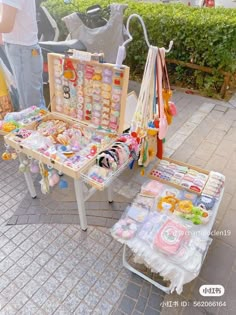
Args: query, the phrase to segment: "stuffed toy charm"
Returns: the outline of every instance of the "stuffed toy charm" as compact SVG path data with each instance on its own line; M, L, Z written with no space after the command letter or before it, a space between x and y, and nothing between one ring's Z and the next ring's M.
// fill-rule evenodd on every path
M35 174L40 172L39 166L37 161L33 160L32 160L30 165L30 169L31 173L34 173Z
M59 187L60 189L64 189L68 188L68 182L66 180L62 179L61 179L59 183Z
M23 173L28 171L29 169L29 164L28 160L23 160L20 165L19 167L19 171Z
M55 170L52 170L49 175L49 179L48 177L49 182L49 186L52 187L53 187L59 183L60 179L59 175L58 174Z
M41 181L40 182L41 188L41 192L44 194L46 194L50 192L49 185L48 175L48 171L44 168L44 166L42 162L40 162L39 165L40 173L42 177Z

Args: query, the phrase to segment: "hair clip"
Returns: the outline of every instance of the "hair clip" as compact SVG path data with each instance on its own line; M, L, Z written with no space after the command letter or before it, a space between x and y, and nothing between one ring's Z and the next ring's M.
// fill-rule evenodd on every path
M96 110L101 110L102 106L100 103L94 103L93 105L93 109Z
M83 104L81 103L77 103L77 108L80 110L84 109L83 108Z
M92 104L90 103L86 103L85 105L86 109L91 110L92 110Z
M100 94L93 94L92 97L93 95L93 99L95 102L99 102L101 99L101 98Z
M112 109L115 110L119 110L120 108L120 104L118 103L112 103L111 106Z
M70 93L68 92L64 92L63 97L66 99L70 99Z
M93 115L92 113L93 117L101 118L99 117L101 117L101 113L98 111L93 111Z
M120 86L121 84L121 83L120 79L115 78L114 80L113 78L113 84L116 85Z
M102 91L101 94L101 96L105 99L109 99L110 101L111 93L106 91Z
M112 116L119 117L120 115L120 113L121 112L117 111L112 110L111 113Z
M117 119L117 117L113 116L110 117L110 122L112 123L116 123Z
M100 73L98 74L102 73L102 67L98 66L94 66L96 67L94 69L95 73Z
M98 126L100 123L100 119L94 116L92 118L92 122L96 125Z
M109 124L109 127L114 130L117 130L118 126L116 122L112 122L112 120Z
M112 93L120 95L122 92L122 90L120 86L114 86L112 90Z
M108 84L112 84L112 77L108 76L104 76L102 80L103 83Z
M104 106L103 105L102 112L105 113L109 113L110 111L110 107Z
M112 88L111 89L111 85L103 83L102 86L102 90L108 92L110 92Z
M108 126L109 124L109 120L105 119L102 119L101 124L105 126Z
M101 88L99 87L95 87L97 88L93 88L93 94L95 94L100 95L101 93Z
M114 75L114 76L122 78L123 76L123 70L120 70L120 71L117 69L116 68Z
M113 94L112 97L112 101L116 103L117 102L119 102L121 98L120 99L120 95L116 94Z
M102 102L104 106L110 106L110 99L103 99Z
M94 89L95 88L99 88L100 89L102 85L102 82L98 81L93 81L92 85Z
M99 81L103 80L102 79L102 75L100 73L96 73L92 76L92 80Z
M103 70L104 77L105 76L112 76L113 72L111 69L107 68Z

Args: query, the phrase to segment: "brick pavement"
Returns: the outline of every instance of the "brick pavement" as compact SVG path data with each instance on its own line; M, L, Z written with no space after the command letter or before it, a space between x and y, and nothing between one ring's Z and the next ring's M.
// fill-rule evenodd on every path
M39 199L32 200L27 192L23 176L17 172L17 161L6 162L0 161L0 168L0 294L0 314L135 314L151 315L160 313L160 302L171 300L175 301L199 299L198 288L203 283L222 283L226 289L225 299L228 303L228 314L235 313L234 295L235 289L236 254L235 249L235 235L228 237L215 237L208 254L199 277L194 281L186 285L181 296L174 294L168 296L138 277L133 275L122 267L121 259L122 255L121 246L112 239L107 228L116 221L131 198L124 195L128 187L121 187L121 183L134 187L133 194L143 180L136 174L125 173L116 184L115 202L111 207L106 202L106 197L104 193L95 194L87 204L90 225L87 232L80 232L73 189L65 192L56 188L51 195L45 196L40 195L37 177L35 180ZM227 177L224 196L215 225L216 229L230 229L235 234L235 223L234 219L236 180L236 144L235 139L236 131L236 111L233 107L235 103L227 104L199 97L176 92L174 96L178 106L179 114L168 134L166 146L166 155L199 166L222 171ZM214 314L227 314L221 308L173 308L163 307L162 314L186 314L193 313L200 314L210 312ZM0 152L3 152L3 144L0 140Z

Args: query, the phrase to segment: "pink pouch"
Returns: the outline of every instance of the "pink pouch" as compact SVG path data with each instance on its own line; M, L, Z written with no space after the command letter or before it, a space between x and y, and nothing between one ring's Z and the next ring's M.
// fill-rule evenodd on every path
M154 239L154 247L166 253L171 255L176 254L181 246L182 242L187 238L188 232L187 234L188 231L186 227L170 219L168 219L163 225L156 235Z

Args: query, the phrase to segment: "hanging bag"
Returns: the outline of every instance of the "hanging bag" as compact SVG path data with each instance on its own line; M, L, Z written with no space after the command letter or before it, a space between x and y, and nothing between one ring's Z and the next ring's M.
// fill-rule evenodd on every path
M155 89L156 85L155 80L155 67L158 48L150 45L144 71L141 87L136 109L133 120L131 126L131 134L139 137L141 141L140 142L140 157L138 161L139 165L147 166L152 159L156 156L156 150L157 148L156 141L158 129L153 126L150 126L150 122L154 121L154 117L156 110L156 102Z
M163 80L163 60L165 60L165 50L164 48L160 48L157 57L157 87L158 99L159 115L160 113L159 120L159 130L158 137L160 140L164 139L167 133L168 128L168 124L164 109L163 90L162 82Z

